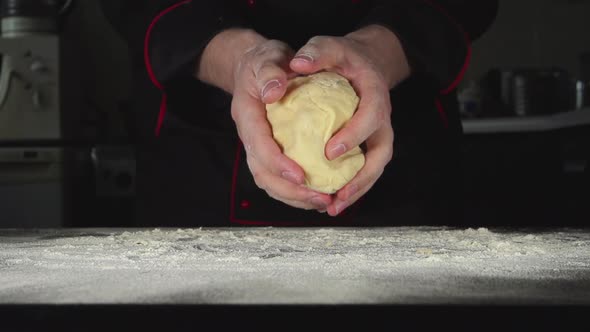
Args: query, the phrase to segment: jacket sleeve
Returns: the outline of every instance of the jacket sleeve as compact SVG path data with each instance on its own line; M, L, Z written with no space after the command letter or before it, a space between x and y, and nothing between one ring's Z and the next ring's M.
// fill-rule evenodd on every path
M380 24L389 28L397 35L401 42L414 75L426 76L430 78L441 93L445 94L454 90L460 81L469 63L471 52L470 43L484 33L494 20L498 9L498 0L481 0L475 1L459 0L384 0L375 2L367 15L362 21L361 26L372 24Z
M140 0L116 1L124 4L114 5L112 0L101 0L105 14L115 28L129 42L131 52L141 52L152 81L160 88L164 89L171 80L181 77L194 75L196 66L205 47L214 36L223 30L235 27L248 27L240 16L238 5L230 0L203 1L199 0ZM134 13L128 17L134 17L137 22L126 22L121 16L125 17L125 12ZM109 16L108 10L114 6L118 7L112 13L120 13ZM142 45L137 44L143 41Z

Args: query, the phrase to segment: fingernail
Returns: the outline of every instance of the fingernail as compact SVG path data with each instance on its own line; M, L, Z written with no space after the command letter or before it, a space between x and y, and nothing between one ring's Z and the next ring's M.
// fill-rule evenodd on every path
M277 80L272 80L268 82L267 82L264 87L262 91L262 98L263 98L272 90L281 86L280 82Z
M301 182L299 178L294 173L287 171L286 171L281 174L281 175L283 178L295 184L300 184Z
M294 60L305 61L303 62L313 63L314 59L311 55L305 54L299 54L294 57Z
M324 214L328 211L324 209L322 210L318 210L319 213Z
M328 155L329 153L328 157L330 160L334 159L338 157L346 152L346 147L344 144L340 144L330 149Z
M326 203L320 198L319 197L315 197L310 200L311 204L313 204L317 209L321 210L325 210L327 207Z

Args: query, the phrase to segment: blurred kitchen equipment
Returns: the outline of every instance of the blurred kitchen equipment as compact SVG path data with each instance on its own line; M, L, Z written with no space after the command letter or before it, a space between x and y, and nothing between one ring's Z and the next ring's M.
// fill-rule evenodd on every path
M586 105L586 91L584 91L588 88L585 86L585 82L579 79L576 83L576 110L580 110L584 108Z
M590 52L585 52L580 55L579 59L580 67L580 74L579 79L577 83L577 103L580 109L582 108L590 106Z
M480 115L482 110L481 105L481 90L479 84L475 81L469 81L466 87L460 90L458 94L458 99L460 112L462 117L471 118L476 117Z
M36 1L36 6L29 1L4 0L0 3L2 32L0 40L0 52L2 56L2 70L0 74L0 140L26 140L61 139L60 108L59 37L56 33L56 24L57 6L49 4L53 1Z
M136 166L135 151L132 146L106 146L100 145L92 149L92 160L95 174L96 192L97 197L101 198L128 197L133 197L135 192L135 184Z
M509 116L514 113L511 109L512 99L512 71L509 70L493 69L488 71L479 82L481 98L481 117L504 117Z
M504 69L497 68L488 72L480 82L482 89L482 116L490 117L499 116L530 116L551 114L571 110L575 107L574 93L574 82L568 72L559 68L526 68Z
M1 26L0 43L1 66L0 71L0 199L3 203L0 207L0 227L53 226L60 226L64 219L64 174L65 148L59 144L66 136L62 109L60 63L60 40L58 32L58 23L59 13L72 3L52 0L0 0L0 22Z

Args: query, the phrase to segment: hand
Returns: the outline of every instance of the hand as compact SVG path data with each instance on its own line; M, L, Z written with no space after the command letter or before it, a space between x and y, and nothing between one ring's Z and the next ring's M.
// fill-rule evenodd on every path
M370 26L344 37L334 37L320 36L312 38L297 54L290 63L290 67L295 73L307 75L325 70L336 72L350 80L360 98L358 110L346 126L333 136L326 145L325 155L331 161L364 142L366 143L366 163L356 176L344 187L336 193L332 203L327 208L329 215L336 216L368 192L382 174L385 167L392 159L394 134L391 122L391 108L389 90L410 75L410 69L399 41L392 32L382 26Z
M331 196L313 191L304 186L304 172L299 165L283 154L281 150L273 138L272 131L266 117L265 104L273 103L282 98L286 91L287 79L296 75L289 68L289 62L293 55L292 51L289 46L281 42L273 40L264 40L249 49L240 57L234 70L233 95L231 113L238 129L238 133L246 149L248 166L258 187L264 190L273 198L294 207L305 209L325 210L332 202Z

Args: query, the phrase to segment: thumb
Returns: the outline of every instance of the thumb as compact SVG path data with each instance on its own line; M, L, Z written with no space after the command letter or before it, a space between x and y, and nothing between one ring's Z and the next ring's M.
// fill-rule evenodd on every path
M266 104L271 104L281 99L286 92L288 75L281 67L271 62L268 62L261 65L259 69L255 74L257 92L260 100Z
M313 37L307 44L300 49L290 63L290 68L297 73L305 75L312 74L324 70L330 69L341 66L344 57L343 52L339 52L340 48L338 42L334 41L331 37L321 37Z

